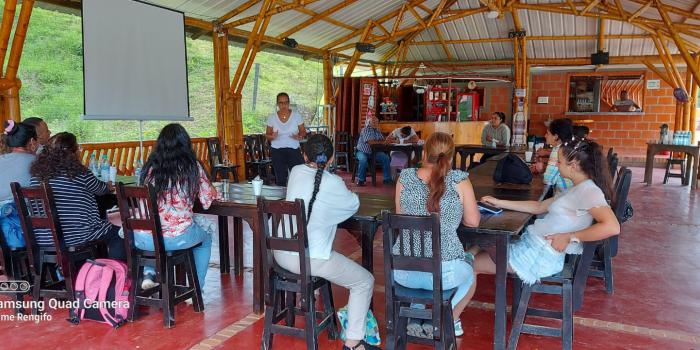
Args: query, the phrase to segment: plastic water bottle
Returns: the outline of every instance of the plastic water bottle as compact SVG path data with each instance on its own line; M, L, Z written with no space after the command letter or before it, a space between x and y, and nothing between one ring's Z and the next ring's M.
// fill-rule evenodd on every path
M140 182L142 170L142 164L140 160L138 160L135 165L134 175L136 178L136 182L137 186L140 186L141 184Z
M110 175L110 166L107 155L103 155L100 169L101 171L101 180L105 182L109 181Z
M89 164L89 168L90 170L96 178L99 174L98 173L98 169L95 152L93 152L90 157Z

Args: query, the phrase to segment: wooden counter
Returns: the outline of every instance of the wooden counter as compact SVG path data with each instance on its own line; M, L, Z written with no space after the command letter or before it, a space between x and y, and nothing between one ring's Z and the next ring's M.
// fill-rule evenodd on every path
M407 126L411 126L416 132L420 131L420 135L423 140L427 139L429 135L435 132L444 132L453 135L455 144L481 144L481 134L488 121L471 121L469 122L379 122L379 129L384 133L388 133L397 128Z

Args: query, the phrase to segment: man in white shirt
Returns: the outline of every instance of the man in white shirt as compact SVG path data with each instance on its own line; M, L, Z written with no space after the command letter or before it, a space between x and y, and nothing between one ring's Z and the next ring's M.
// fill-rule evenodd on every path
M615 102L612 108L612 111L619 112L641 112L641 108L632 100L628 98L628 91L624 90L620 92L620 99Z

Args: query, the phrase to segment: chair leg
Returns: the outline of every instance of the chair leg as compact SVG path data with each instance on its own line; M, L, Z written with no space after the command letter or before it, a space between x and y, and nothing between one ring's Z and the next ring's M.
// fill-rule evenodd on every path
M443 322L442 326L443 332L443 336L442 338L446 349L450 350L456 348L456 338L454 326L455 320L453 319L452 312L451 304L452 303L448 302L442 306L443 310Z
M329 315L331 316L331 320L327 327L328 327L328 335L329 339L334 340L338 338L338 328L337 319L334 314L335 314L334 304L333 301L331 284L328 283L321 289L324 307L324 318Z
M511 321L514 321L518 308L518 306L522 291L522 284L521 280L517 278L513 280L512 287L513 288L512 297Z
M139 272L140 259L136 256L133 260L132 265L134 265L129 267L132 280L129 293L129 309L127 315L128 321L133 322L138 316L138 308L136 300L137 300L138 294L140 294L140 283L138 283L141 279Z
M34 281L32 293L32 297L35 302L41 300L41 290L43 286L44 277L45 271L43 260L43 253L40 253L38 266L37 267L39 271L37 271L37 275L34 276ZM40 311L36 308L32 308L32 315L38 315Z
M572 292L572 286L571 281L567 279L562 286L562 303L563 307L562 314L562 346L563 350L571 350L573 341L573 305L572 301L573 297Z
M283 302L285 304L286 312L286 316L285 321L287 326L294 327L295 321L296 293L292 292L286 292Z
M401 306L401 302L394 302L395 320L396 330L396 349L404 349L407 347L408 339L407 330L408 320L406 317L402 317L398 315Z
M604 278L606 290L607 294L613 294L614 290L613 280L612 261L612 253L611 249L610 242L606 242L603 246L603 252L604 274Z
M520 334L522 330L527 310L530 297L531 296L532 286L526 285L522 289L517 312L513 322L508 344L508 349L513 350L517 349L517 345Z
M671 160L667 160L666 168L664 177L663 184L665 184L667 183L670 171L671 171L672 165L670 161Z
M193 253L192 249L189 249L187 255L187 262L186 273L188 281L189 287L194 289L194 295L192 296L193 306L195 312L202 312L204 309L204 305L202 295L201 285L197 275Z
M272 305L266 305L265 307L264 326L261 347L262 350L270 350L271 348L273 336L274 335L271 331L273 319L276 313L276 306L279 301L279 294L274 286L274 282L270 285L273 290L269 291L272 296Z
M170 263L170 261L166 262L165 276L164 280L161 286L162 307L164 326L168 328L173 327L175 322L173 312L174 314L174 305L173 301L174 295L173 285L174 285L173 267Z
M396 347L397 318L392 297L388 293L385 297L386 307L386 343L385 350L394 350Z
M316 314L315 299L312 291L308 298L308 310L305 314L305 332L306 338L307 350L318 350L317 333L316 331L317 327Z

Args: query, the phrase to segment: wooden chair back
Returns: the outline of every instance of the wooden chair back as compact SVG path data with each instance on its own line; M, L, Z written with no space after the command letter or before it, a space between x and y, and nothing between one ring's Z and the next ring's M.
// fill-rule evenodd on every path
M213 169L215 165L219 165L223 164L222 149L219 138L211 138L207 140L207 147L209 154L208 160L209 160L210 169Z

